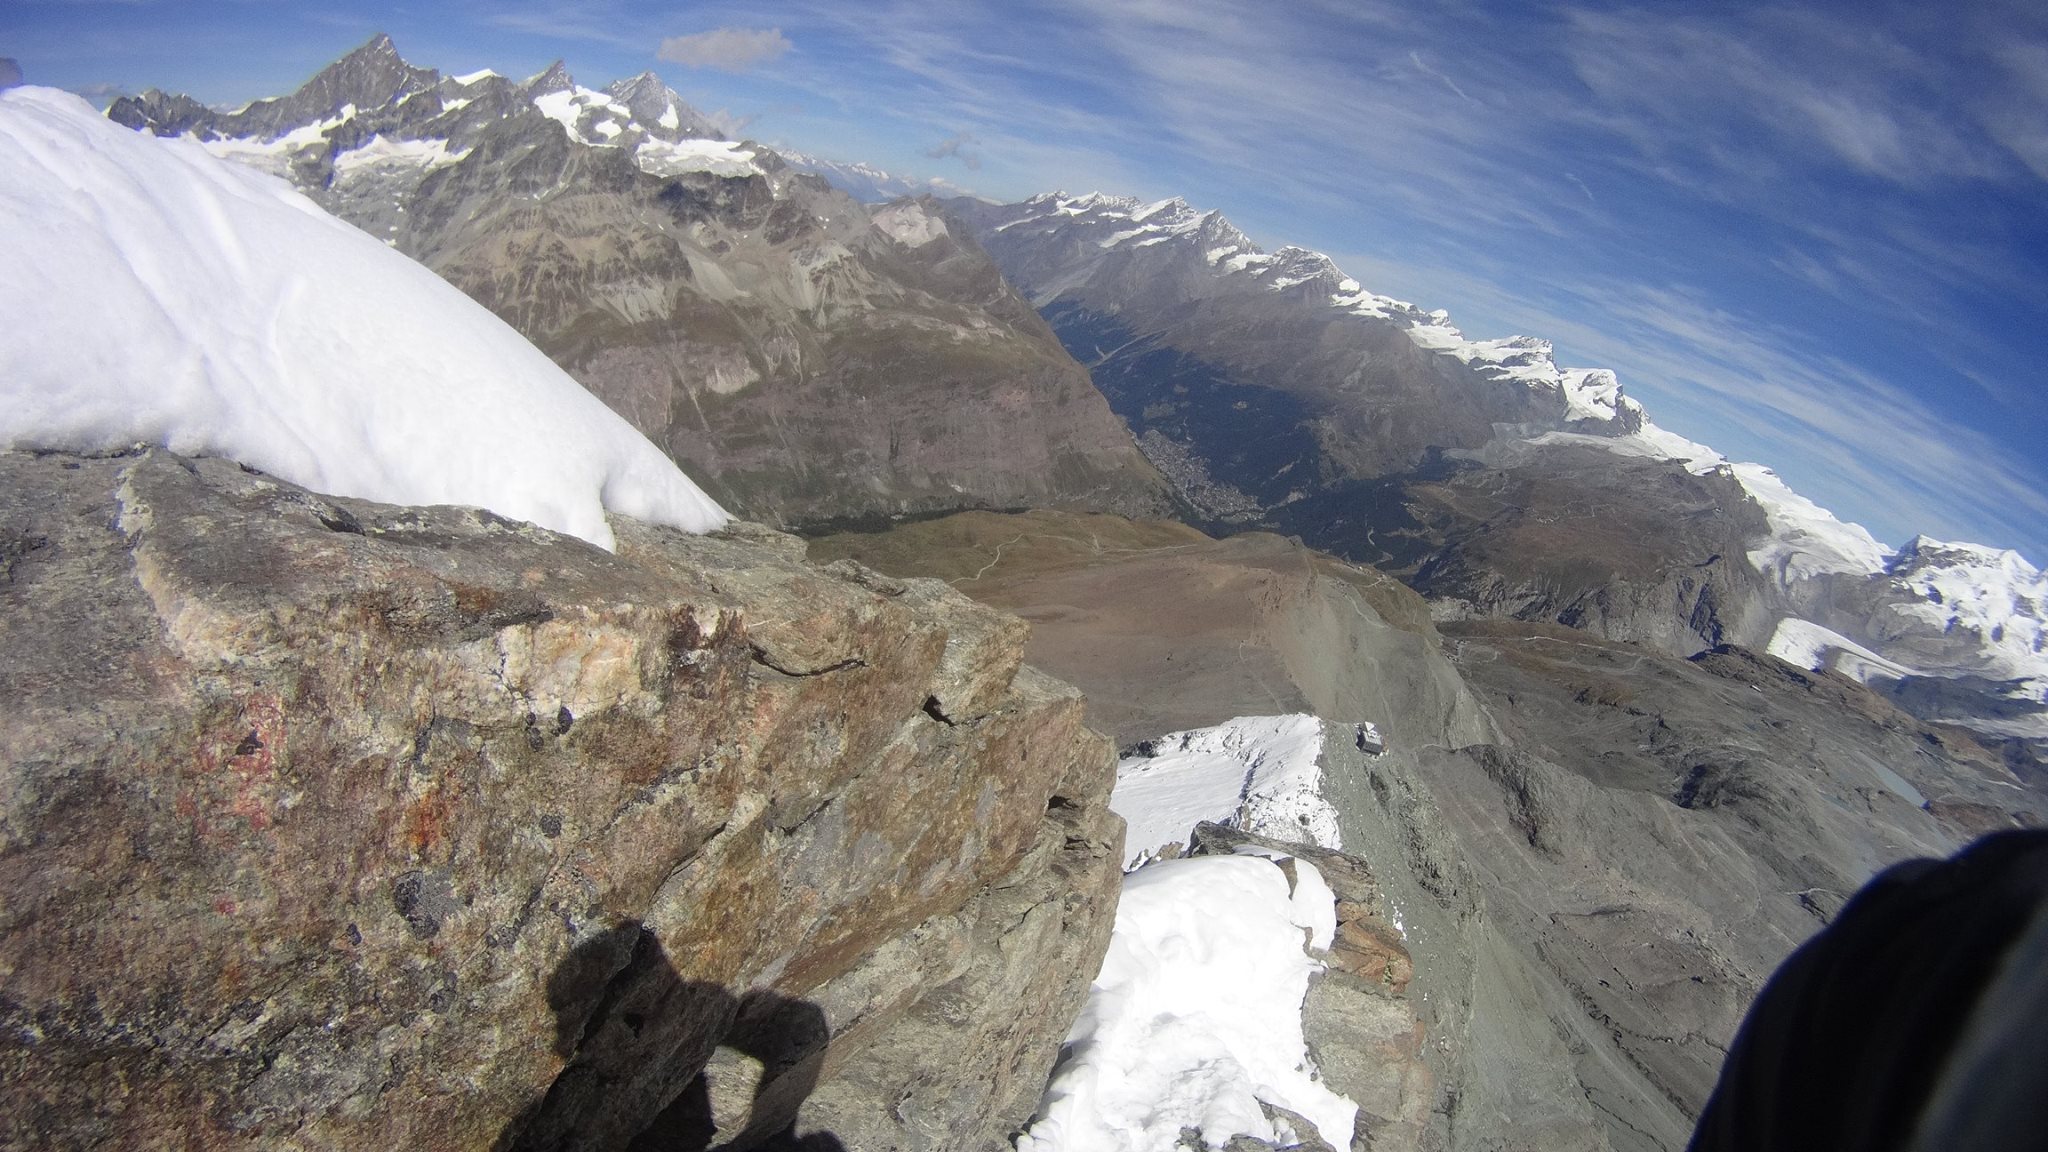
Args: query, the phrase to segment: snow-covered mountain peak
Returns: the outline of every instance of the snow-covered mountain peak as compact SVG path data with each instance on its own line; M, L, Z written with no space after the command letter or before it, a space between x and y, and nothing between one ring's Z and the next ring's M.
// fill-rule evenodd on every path
M1161 213L1172 213L1177 215L1191 211L1184 199L1177 196L1143 205L1130 212L1130 218L1135 222L1141 222Z
M645 71L637 76L608 85L604 91L615 101L626 108L634 122L651 135L671 142L688 138L721 140L725 137L709 120L685 102L652 71Z
M0 230L0 310L11 322L0 333L0 446L95 451L147 442L183 453L223 455L316 491L394 503L475 505L610 547L606 510L693 530L712 528L726 518L655 446L501 320L435 274L321 210L281 181L215 158L193 140L153 138L112 124L75 96L42 87L0 91L0 200L35 226Z
M1734 463L1730 468L1749 494L1765 511L1773 532L1748 555L1752 565L1784 586L1828 574L1866 576L1882 572L1890 552L1860 525L1839 520L1833 513L1791 489L1773 470L1759 463Z
M549 94L572 91L576 88L576 83L562 60L556 60L547 68L530 78L521 85L522 91L532 100Z
M1923 534L1915 537L1899 550L1889 569L1892 574L1908 576L1919 572L1937 569L1974 571L1998 576L2022 584L2040 584L2044 575L2016 551L1971 543L1941 541Z
M488 70L450 78L405 63L387 37L379 37L327 68L290 97L257 102L236 113L220 114L186 99L154 92L116 102L107 115L117 122L161 136L192 136L220 156L318 186L332 173L338 195L395 200L394 193L431 169L461 161L476 138L528 104L560 125L572 141L588 147L624 149L642 171L664 178L690 173L742 178L768 172L756 149L726 142L713 125L648 72L599 90L579 86L560 61L517 85Z

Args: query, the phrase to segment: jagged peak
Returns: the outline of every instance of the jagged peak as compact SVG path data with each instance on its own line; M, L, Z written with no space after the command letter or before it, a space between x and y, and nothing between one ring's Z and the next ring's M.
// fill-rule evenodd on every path
M667 96L673 98L674 94L653 70L646 70L630 78L618 80L607 86L605 91L616 97L627 98L642 94Z
M345 55L342 60L361 58L380 58L403 62L392 38L386 33L378 32L362 45Z
M524 93L530 97L566 91L573 91L576 85L563 60L558 59L541 72L528 79L522 86Z
M416 68L403 59L390 35L379 33L321 70L282 103L259 101L244 112L267 105L286 110L288 119L301 120L309 116L332 115L345 106L380 107L401 100L440 82L438 71Z

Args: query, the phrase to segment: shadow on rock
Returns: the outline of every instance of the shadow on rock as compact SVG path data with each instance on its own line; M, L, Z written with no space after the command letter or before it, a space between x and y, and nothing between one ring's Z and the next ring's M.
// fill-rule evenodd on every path
M555 1051L569 1061L544 1096L506 1126L495 1146L496 1152L740 1152L747 1150L845 1152L842 1143L829 1133L796 1134L797 1113L817 1082L829 1039L827 1020L818 1006L758 989L737 997L723 986L681 978L653 931L631 921L579 945L564 959L548 983L549 1004L556 1017Z

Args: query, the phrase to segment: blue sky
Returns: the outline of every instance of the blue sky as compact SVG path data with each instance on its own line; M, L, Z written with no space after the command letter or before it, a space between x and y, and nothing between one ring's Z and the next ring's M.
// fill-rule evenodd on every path
M356 3L9 0L0 15L0 55L18 58L28 79L96 93L159 86L222 104L288 91L324 63L382 29L416 65L528 75L559 56L588 85L654 68L688 99L750 137L950 181L1005 200L1056 188L1179 197L1225 213L1263 244L1317 247L1375 290L1448 310L1469 335L1544 335L1568 365L1612 367L1665 427L1778 469L1794 487L1895 544L1916 532L2018 548L2048 562L2048 12L2035 3L1530 5L1360 0L974 0L844 3Z

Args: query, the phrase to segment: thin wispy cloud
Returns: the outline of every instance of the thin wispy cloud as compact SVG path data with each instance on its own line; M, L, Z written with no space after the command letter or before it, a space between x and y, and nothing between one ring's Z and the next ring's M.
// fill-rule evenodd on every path
M585 42L619 48L639 48L642 42L621 31L608 6L578 5L552 5L542 8L508 8L494 12L485 19L493 27L551 41Z
M1410 60L1418 71L1437 80L1458 97L1469 102L1478 103L1451 78L1427 64L1422 58L1419 52L1411 50L1408 55Z
M721 27L710 31L666 38L661 42L657 54L660 59L692 68L708 68L733 72L742 71L777 59L789 52L793 44L779 28Z

